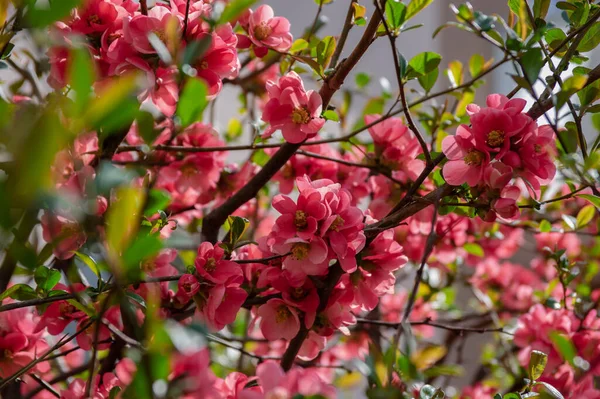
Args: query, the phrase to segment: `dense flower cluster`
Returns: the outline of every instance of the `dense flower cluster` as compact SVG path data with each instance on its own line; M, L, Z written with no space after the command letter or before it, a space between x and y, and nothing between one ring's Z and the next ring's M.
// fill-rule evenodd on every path
M468 106L467 111L470 116L471 126L460 125L455 135L446 137L441 145L448 160L443 169L444 177L449 184L456 185L467 184L477 191L480 203L489 204L489 211L480 214L487 221L494 221L497 215L505 219L514 219L520 214L516 203L522 193L518 185L510 184L513 178L520 178L525 182L532 196L538 199L541 186L552 180L556 171L553 159L555 153L553 129L548 125L540 126L526 114L522 112L526 104L524 99L509 99L504 96L495 94L488 97L486 109L473 104Z

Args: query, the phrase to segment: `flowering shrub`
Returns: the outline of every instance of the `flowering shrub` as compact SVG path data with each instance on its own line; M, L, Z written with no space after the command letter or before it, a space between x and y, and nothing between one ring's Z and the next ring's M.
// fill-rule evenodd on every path
M487 15L468 4L450 5L457 19L434 30L456 27L494 47L501 57L495 62L475 53L466 64L425 51L407 59L396 44L397 37L414 35L415 18L432 0L310 1L305 6L316 14L304 31L291 26L283 2L258 5L256 0L0 0L0 69L12 72L1 79L0 122L0 396L8 398L110 398L307 399L346 397L425 399L600 398L600 292L597 279L600 260L600 142L599 129L600 66L589 65L590 52L600 44L600 6L592 1L509 0L503 14ZM395 85L384 78L380 94L358 64L376 46L391 48ZM484 79L501 67L511 68L512 91L485 95ZM342 4L346 17L336 36L322 35L323 16ZM551 21L557 9L563 20Z

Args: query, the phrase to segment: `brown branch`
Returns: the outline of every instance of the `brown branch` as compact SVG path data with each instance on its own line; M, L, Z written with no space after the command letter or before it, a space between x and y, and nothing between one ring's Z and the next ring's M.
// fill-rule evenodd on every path
M513 336L514 334L507 331L502 328L483 328L445 324L437 322L429 318L426 319L421 321L412 321L408 323L412 326L419 326L423 325L432 326L432 327L442 329L459 333L468 332L482 333L497 332ZM399 322L388 322L380 320L373 320L361 318L357 319L357 324L368 324L393 328L397 328L403 323Z
M341 33L338 39L336 48L333 55L331 59L330 66L335 68L337 64L342 52L344 47L349 33L353 25L354 5L358 0L350 0L349 6Z

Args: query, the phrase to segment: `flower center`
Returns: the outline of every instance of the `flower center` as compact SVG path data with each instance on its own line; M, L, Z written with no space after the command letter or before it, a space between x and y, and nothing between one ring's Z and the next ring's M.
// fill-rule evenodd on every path
M294 288L291 293L291 295L294 299L299 300L304 299L302 298L306 297L307 293L302 287L297 287L299 288Z
M287 164L282 168L282 176L286 179L290 179L294 177L295 175L295 173L293 167L289 164L285 163Z
M277 308L276 314L275 318L277 323L281 323L285 322L288 318L292 316L292 315L288 308L287 307L282 305Z
M293 123L298 124L306 124L310 122L311 118L306 108L304 107L299 107L295 109L294 109L291 115L292 121Z
M301 229L306 227L307 225L307 218L305 212L301 211L302 210L297 210L295 213L294 223L297 228Z
M540 154L542 151L542 146L538 144L535 144L534 146L534 150L536 154Z
M7 359L11 358L13 353L11 350L7 349L3 349L0 353L0 358L3 359Z
M68 315L74 312L75 311L75 307L67 302L64 302L59 305L59 310L62 315Z
M475 149L470 149L467 154L464 158L464 161L467 165L472 166L478 166L482 163L484 158L484 154L482 152Z
M261 41L266 39L270 36L272 32L272 28L265 22L262 22L262 23L254 28L254 34L255 38Z
M208 62L206 61L201 61L200 64L200 69L204 69L202 70L208 69Z
M98 15L92 14L94 15L90 15L87 19L90 24L99 24L101 21L100 17Z
M163 31L156 30L152 32L162 41L160 42L166 43L166 35Z
M329 230L336 231L336 232L340 230L338 229L343 226L345 221L344 220L341 216L337 215L335 219L332 223L329 228Z
M292 254L291 256L295 259L298 260L304 260L308 255L309 251L309 247L310 247L308 243L295 243L291 250Z
M212 258L208 258L204 266L204 269L209 272L211 272L215 270L217 263L215 259L216 258L210 257Z
M498 130L494 130L488 133L486 142L490 147L495 148L500 147L504 144L505 136L504 132Z

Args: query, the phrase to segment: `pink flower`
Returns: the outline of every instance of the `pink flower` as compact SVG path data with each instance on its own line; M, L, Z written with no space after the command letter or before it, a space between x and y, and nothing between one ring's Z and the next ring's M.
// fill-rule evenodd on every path
M327 398L333 398L337 395L335 389L324 382L318 374L316 370L312 369L295 368L291 370L286 374L279 364L272 360L267 360L257 366L256 373L262 392L258 392L247 389L240 393L240 399L269 399L290 398L297 394L305 396L321 395Z
M276 130L281 129L285 141L296 144L302 142L309 138L314 137L326 122L321 116L322 102L320 95L313 90L305 91L303 83L299 75L294 72L290 72L279 79L278 83L271 81L267 82L267 90L270 98L264 109L262 120L271 126L264 132L263 137L270 137Z
M520 212L517 202L521 194L521 190L517 186L509 185L501 190L500 197L492 202L492 210L498 214L501 217L508 220L514 219L519 216Z
M234 42L230 44L215 32L212 36L211 45L206 51L201 59L195 65L197 73L197 77L203 79L206 83L208 87L208 94L213 97L220 93L222 86L222 79L234 79L238 74L240 67L239 60L235 46L236 38L233 34Z
M458 128L455 136L447 136L442 143L442 149L448 160L443 169L444 178L450 185L461 185L466 182L469 186L475 186L482 180L484 171L490 160L489 154L486 150L476 143L472 133L467 125L461 125Z
M328 268L328 247L324 240L319 237L315 237L309 241L298 238L282 239L272 238L276 241L272 245L274 252L282 255L292 253L284 259L283 264L284 268L294 275L298 276L313 275L326 275Z
M217 285L209 290L207 294L207 302L198 308L203 320L207 323L208 327L215 331L220 331L227 325L233 323L236 317L248 295L245 290L237 286L231 286Z
M132 18L124 19L124 24L123 29L125 38L133 47L137 51L143 54L155 54L156 51L148 39L149 34L155 34L165 44L168 24L173 23L179 28L181 23L177 17L173 15L167 7L155 6L148 11L148 15L137 15Z
M53 252L56 257L60 259L68 259L74 256L74 251L76 251L85 244L87 237L81 226L75 221L70 220L65 217L46 211L45 211L41 219L43 235L44 240L53 245Z
M301 238L307 240L311 239L317 232L318 226L318 222L323 220L328 213L327 207L321 200L321 194L315 190L309 192L300 194L296 203L287 196L281 195L275 196L272 203L273 208L280 212L281 216L277 219L275 228L280 236L292 238L296 235Z
M510 100L504 96L496 94L488 96L487 101L488 108L481 108L473 104L468 106L468 113L470 114L471 130L478 145L486 151L496 153L496 159L500 160L509 149L511 144L522 135L525 128L534 126L535 124L527 114L522 113L523 109L526 105L526 101L522 99L514 99Z
M239 265L235 262L224 259L224 250L217 243L214 247L210 242L204 242L199 246L197 256L195 262L195 267L198 275L214 284L237 283L241 283L243 279L242 271Z
M274 17L273 9L267 5L261 5L253 12L251 12L248 18L248 32L251 40L255 46L255 54L260 57L266 55L268 48L281 52L287 51L291 46L293 38L290 32L290 23L285 17Z
M260 325L261 331L265 338L271 341L284 338L282 339L290 340L296 336L300 328L300 322L297 311L283 300L275 298L260 306L257 311L257 316L261 318Z
M548 363L546 367L545 374L549 373L562 363L561 357L557 349L550 339L550 332L555 331L565 335L570 338L579 326L579 322L571 311L564 309L555 310L546 308L542 304L538 304L533 306L527 314L523 315L519 318L519 327L515 333L514 340L515 345L522 348L517 356L522 366L527 366L531 351L536 350L542 351L548 355Z
M77 10L77 14L71 25L73 32L86 35L90 34L101 33L108 29L119 20L127 16L127 11L113 2L106 0L88 0L82 9Z

